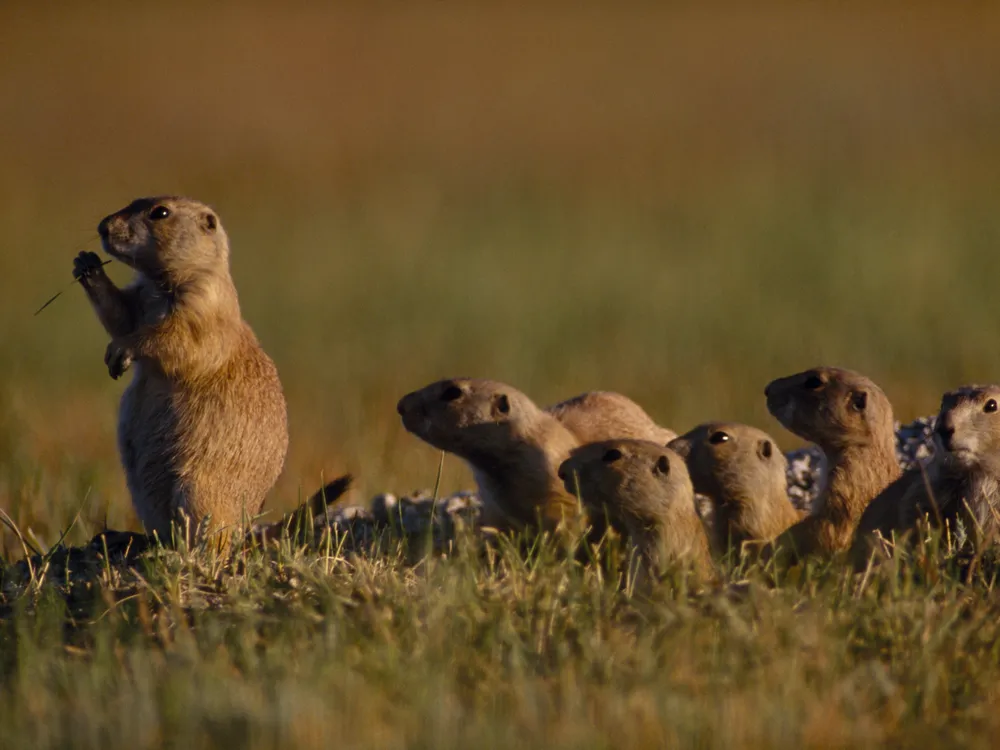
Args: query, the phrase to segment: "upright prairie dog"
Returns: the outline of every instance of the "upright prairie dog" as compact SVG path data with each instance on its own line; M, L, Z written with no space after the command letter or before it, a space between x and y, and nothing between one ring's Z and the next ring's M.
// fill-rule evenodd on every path
M472 469L484 506L483 521L488 525L517 530L541 521L545 528L554 528L561 520L578 517L578 500L564 489L556 474L559 465L577 445L601 439L637 435L658 439L670 432L656 425L638 405L620 394L602 392L586 393L543 410L526 395L510 385L486 379L455 378L438 381L403 397L396 406L406 429L429 444L463 458Z
M861 515L872 499L901 474L895 453L895 431L891 404L881 389L867 377L849 370L830 367L819 367L772 381L765 389L768 410L787 430L821 447L825 457L820 493L814 513L793 526L775 540L774 547L794 556L815 554L832 555L848 548Z
M567 491L575 493L579 489L580 498L591 516L606 517L615 529L625 534L635 546L646 566L655 573L660 573L669 562L688 562L698 573L705 574L712 570L708 539L695 507L693 487L683 458L665 446L645 440L610 440L586 444L574 450L559 468L559 475Z
M974 548L980 549L986 542L995 541L1000 529L1000 385L969 385L944 393L934 432L935 456L926 466L912 468L873 500L862 516L851 551L851 561L858 570L866 566L874 553L881 555L888 552L881 540L889 540L894 532L904 533L913 529L921 518L926 518L935 526L947 525L954 531L959 520Z
M288 443L286 405L276 368L261 348L249 325L242 319L236 290L230 275L228 239L215 211L198 201L181 197L142 198L101 220L98 229L105 252L136 271L133 281L121 290L105 275L98 255L84 251L74 260L74 271L111 340L104 357L111 376L116 379L134 363L134 377L121 398L117 441L134 507L148 533L156 533L165 544L171 542L171 523L185 516L194 526L211 517L210 529L230 528L256 515L283 468Z
M787 493L787 461L774 440L766 433L754 427L739 423L711 422L699 426L669 443L669 447L685 459L695 492L708 496L712 504L712 525L714 546L722 553L731 547L739 552L744 542L771 540L800 520L801 516L791 503Z

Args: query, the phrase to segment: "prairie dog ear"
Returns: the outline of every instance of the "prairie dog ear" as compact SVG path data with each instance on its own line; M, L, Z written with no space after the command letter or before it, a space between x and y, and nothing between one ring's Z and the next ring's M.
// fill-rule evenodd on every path
M858 412L863 412L867 405L867 392L863 391L852 393L851 402L851 407Z
M764 439L759 441L757 451L760 457L765 460L770 459L773 454L773 446L770 440Z
M211 233L217 229L218 223L216 215L211 212L205 212L202 217L202 226L206 232Z
M494 415L500 414L501 415L507 415L510 411L510 402L508 396L505 394L498 394L494 400L493 407Z
M658 458L653 467L653 471L654 475L663 476L669 475L670 469L670 463L667 456L661 454Z

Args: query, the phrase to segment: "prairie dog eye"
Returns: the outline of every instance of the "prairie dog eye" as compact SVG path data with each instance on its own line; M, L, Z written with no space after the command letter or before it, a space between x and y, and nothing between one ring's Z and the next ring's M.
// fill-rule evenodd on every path
M170 210L166 206L160 205L156 205L149 213L149 218L155 221L164 219L170 216Z
M731 439L729 435L725 432L721 431L717 431L712 434L709 438L709 442L712 444L717 445L727 442Z
M992 413L997 411L998 407L997 401L994 399L989 399L984 406L983 411L987 413Z
M654 467L654 473L662 475L668 475L670 470L669 460L666 455L661 455L658 459Z
M860 412L866 408L867 402L867 392L860 392L853 395L851 399L851 407Z

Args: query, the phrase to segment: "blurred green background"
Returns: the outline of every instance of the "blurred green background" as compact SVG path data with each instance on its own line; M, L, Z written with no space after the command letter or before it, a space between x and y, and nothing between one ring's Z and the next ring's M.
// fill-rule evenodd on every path
M425 3L140 5L113 3L0 6L0 345L4 384L0 406L0 506L51 544L88 497L74 541L108 525L136 528L114 447L116 408L124 383L110 380L102 361L106 337L77 287L35 318L31 312L71 280L71 260L81 248L97 250L96 222L140 195L186 193L218 208L233 244L233 270L246 316L280 369L289 401L292 440L286 471L266 507L285 510L331 475L349 469L359 477L359 497L433 485L438 456L402 430L393 406L400 395L441 376L468 375L505 379L545 404L594 387L624 391L678 432L712 417L748 421L769 430L786 449L797 443L766 414L761 391L767 380L820 362L856 368L880 381L904 420L936 411L940 392L963 382L1000 380L994 289L1000 276L1000 10L994 5L765 3L748 10L736 4ZM471 485L458 461L446 462L445 489Z

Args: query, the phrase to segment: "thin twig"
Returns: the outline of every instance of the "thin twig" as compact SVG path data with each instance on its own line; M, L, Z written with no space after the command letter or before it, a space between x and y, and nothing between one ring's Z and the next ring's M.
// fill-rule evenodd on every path
M76 277L70 285L59 291L48 300L37 310L32 315L36 316L45 309L64 293L69 290L72 286L80 281L80 279ZM101 267L102 267L112 262L111 259L101 262Z

